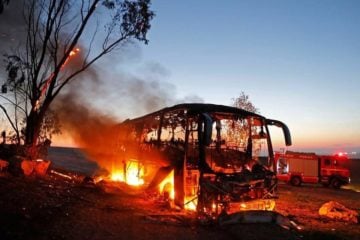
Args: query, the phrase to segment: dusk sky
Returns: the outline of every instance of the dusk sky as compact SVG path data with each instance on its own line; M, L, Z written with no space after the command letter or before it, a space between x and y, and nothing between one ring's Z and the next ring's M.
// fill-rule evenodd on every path
M177 1L155 0L152 7L156 13L149 36L150 42L148 46L142 47L143 61L155 62L163 67L168 74L165 80L176 86L178 96L195 95L207 102L229 105L232 98L237 97L241 91L245 92L261 113L267 117L281 120L288 124L293 136L293 148L308 150L326 148L333 150L360 151L360 1L307 0L303 1L287 0L265 1L217 1L213 0L191 1Z
M115 80L123 79L127 82L143 84L143 91L152 90L152 96L164 96L164 101L158 100L156 106L163 107L180 102L192 102L197 101L227 105L242 92L248 95L263 116L284 121L291 130L293 141L292 150L314 151L331 153L335 151L360 152L360 1L340 0L277 0L219 1L211 0L181 1L153 0L152 7L156 14L148 36L149 44L130 47L118 57L114 54L103 59L97 66L98 73L101 78L109 80L102 90L102 95L93 95L89 101L106 112L117 116L120 121L129 117L136 117L146 113L151 109L140 108L134 99L125 102L121 96L139 92L139 88L132 86L127 88L123 82L114 85ZM1 17L10 16L11 7ZM136 101L145 101L140 93Z

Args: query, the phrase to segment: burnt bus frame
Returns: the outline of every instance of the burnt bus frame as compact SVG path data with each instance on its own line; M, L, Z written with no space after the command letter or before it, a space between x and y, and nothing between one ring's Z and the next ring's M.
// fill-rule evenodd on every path
M188 149L188 138L189 132L188 125L189 118L198 117L200 121L198 125L199 155L199 160L198 169L200 173L200 177L199 181L200 185L203 177L203 174L207 172L205 161L205 147L210 144L208 140L208 136L211 136L211 132L207 132L207 125L209 125L209 114L218 112L219 113L227 113L237 115L241 117L254 117L261 120L266 130L269 155L269 160L268 165L272 167L275 174L276 172L272 143L268 126L276 126L282 128L286 146L291 146L291 137L289 129L283 122L276 120L268 119L261 115L238 108L222 105L198 103L184 103L164 108L137 118L124 120L125 121L119 125L131 125L139 127L139 125L145 125L147 120L150 118L160 116L159 125L157 131L157 138L154 144L159 148L161 145L161 135L165 114L178 110L183 110L186 114L186 121L184 150L184 154L182 157L182 163L174 163L174 180L175 196L174 203L180 207L184 207L184 181L185 161L187 157ZM199 189L199 195L201 195L201 189Z

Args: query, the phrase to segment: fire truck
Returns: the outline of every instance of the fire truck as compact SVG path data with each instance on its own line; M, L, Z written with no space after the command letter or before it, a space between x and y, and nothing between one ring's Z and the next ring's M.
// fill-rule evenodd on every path
M350 179L349 160L346 154L342 153L338 153L333 155L318 155L314 153L310 153L286 151L285 153L275 152L275 160L278 180L282 180L295 186L299 186L303 183L320 183L324 186L330 186L336 189L340 188L343 185L350 183Z

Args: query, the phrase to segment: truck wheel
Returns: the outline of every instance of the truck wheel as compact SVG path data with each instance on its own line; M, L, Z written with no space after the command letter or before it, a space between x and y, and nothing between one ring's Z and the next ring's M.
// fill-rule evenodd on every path
M340 180L337 178L333 178L331 181L331 186L335 189L339 189L341 186L342 185Z
M301 181L300 177L295 176L293 177L292 177L290 181L291 185L296 186L300 186L302 181Z

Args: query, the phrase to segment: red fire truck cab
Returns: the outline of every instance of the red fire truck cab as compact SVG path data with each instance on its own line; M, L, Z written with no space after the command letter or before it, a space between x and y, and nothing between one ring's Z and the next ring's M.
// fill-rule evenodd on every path
M340 153L333 155L318 155L314 153L307 153L286 151L288 152L283 153L275 152L275 160L278 180L281 180L289 183L295 186L299 186L303 183L321 183L325 186L331 186L334 188L339 188L343 185L350 183L350 179L349 160L346 154Z

